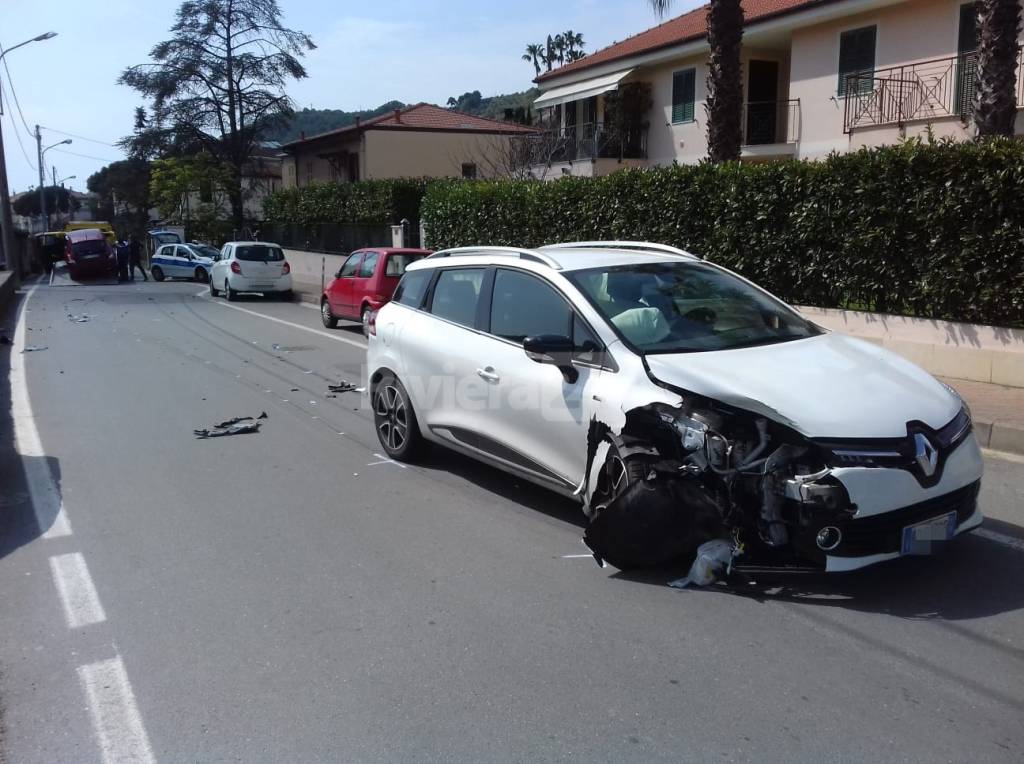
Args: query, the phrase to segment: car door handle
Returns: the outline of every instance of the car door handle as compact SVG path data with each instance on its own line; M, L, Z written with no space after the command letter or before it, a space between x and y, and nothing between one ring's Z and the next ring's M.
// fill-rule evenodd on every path
M496 382L500 381L500 375L498 375L490 365L484 368L478 368L476 371L477 375L489 382Z

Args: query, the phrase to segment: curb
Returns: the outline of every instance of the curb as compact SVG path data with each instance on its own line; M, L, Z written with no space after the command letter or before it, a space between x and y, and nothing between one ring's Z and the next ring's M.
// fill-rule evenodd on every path
M986 449L1019 455L1024 455L1024 429L1018 427L974 419L974 431L980 447Z

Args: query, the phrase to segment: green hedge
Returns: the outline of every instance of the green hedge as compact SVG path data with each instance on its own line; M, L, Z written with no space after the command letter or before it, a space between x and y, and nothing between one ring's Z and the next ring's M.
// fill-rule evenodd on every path
M273 193L264 201L264 215L270 223L308 226L326 223L349 225L391 225L399 223L403 218L418 222L420 215L420 205L425 192L427 180L421 179L395 179L391 180L372 180L341 184L335 183L318 183L299 188L287 189Z
M434 182L429 187L422 207L429 245L436 248L474 244L534 246L561 241L596 239L646 240L677 245L737 271L794 304L847 308L1002 325L1024 326L1024 142L1001 140L981 143L915 142L833 156L826 161L686 166L618 172L602 178L566 178L550 183L523 181Z

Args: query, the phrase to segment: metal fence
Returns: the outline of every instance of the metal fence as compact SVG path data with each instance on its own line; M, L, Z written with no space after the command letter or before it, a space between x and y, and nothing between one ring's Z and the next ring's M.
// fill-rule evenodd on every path
M780 101L748 102L743 104L742 124L743 128L742 145L751 146L784 143L795 143L800 140L801 126L801 115L799 98Z
M296 224L267 224L262 227L259 234L261 240L275 242L285 248L332 254L347 254L355 250L367 247L391 247L393 243L392 230L391 226L368 226L333 224L318 224L305 226ZM419 247L419 221L405 225L405 247Z

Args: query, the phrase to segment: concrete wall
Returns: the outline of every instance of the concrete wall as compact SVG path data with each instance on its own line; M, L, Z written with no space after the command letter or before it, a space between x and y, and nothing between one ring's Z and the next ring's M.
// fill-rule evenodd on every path
M507 149L510 137L498 135L433 131L391 130L367 130L365 153L365 178L372 179L411 177L462 177L462 163L476 163L479 178L500 174L500 158Z
M323 254L290 249L284 249L286 259L291 267L291 272L294 280L302 283L319 285L321 281L321 268L323 268L325 283L329 283L348 256Z
M1024 388L1024 330L973 324L850 311L800 307L800 313L822 326L874 342L905 357L934 374L962 379Z

